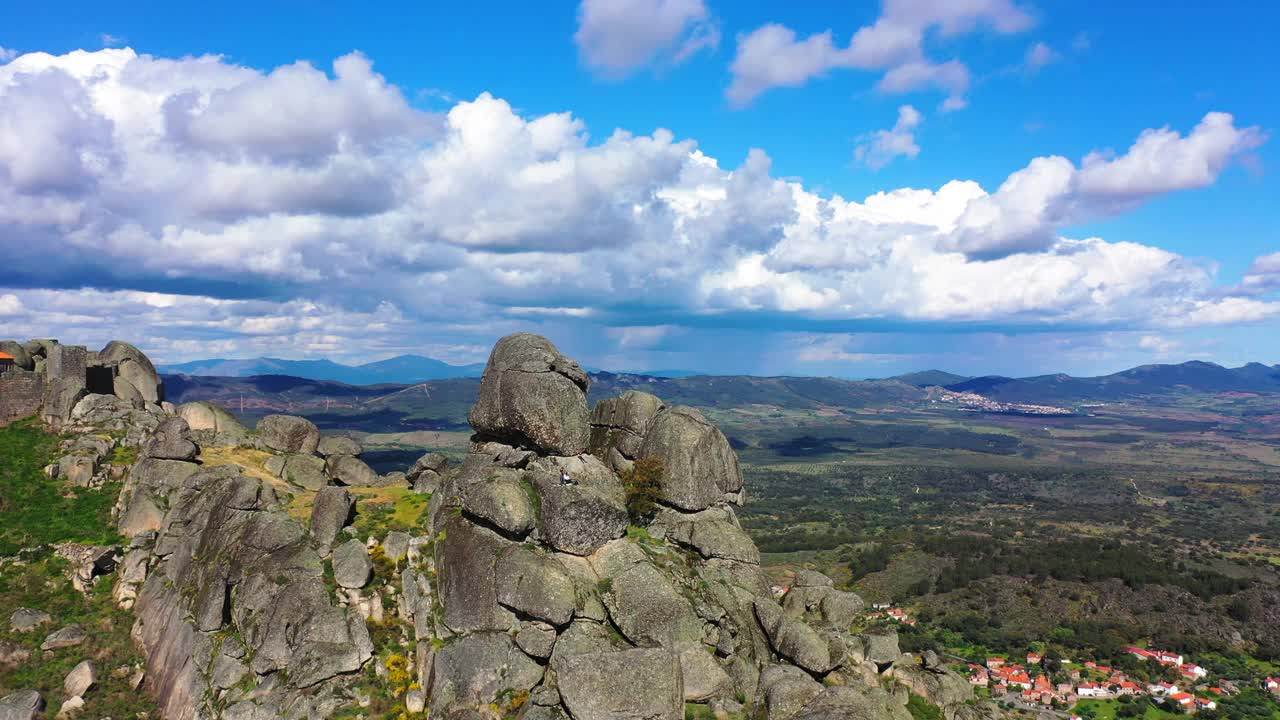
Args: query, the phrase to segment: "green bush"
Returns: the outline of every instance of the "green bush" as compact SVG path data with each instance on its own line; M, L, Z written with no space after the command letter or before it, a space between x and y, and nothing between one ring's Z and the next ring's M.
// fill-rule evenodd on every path
M914 720L943 720L943 715L940 709L923 698L913 693L909 696L907 708Z
M657 511L662 489L661 483L664 472L662 460L657 457L647 457L636 461L631 468L624 472L621 477L626 495L626 506L631 523L643 526L652 520Z

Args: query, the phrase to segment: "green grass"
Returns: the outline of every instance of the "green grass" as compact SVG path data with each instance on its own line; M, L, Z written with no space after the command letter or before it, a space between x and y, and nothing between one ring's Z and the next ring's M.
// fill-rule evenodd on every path
M111 596L116 576L103 577L88 596L83 596L72 588L66 575L68 564L46 552L24 565L6 565L0 573L0 618L7 618L18 607L33 607L49 613L55 621L26 635L11 632L6 621L0 628L0 642L21 645L30 651L29 659L14 669L0 672L0 698L21 689L36 689L48 704L46 717L54 717L65 698L63 679L82 659L94 659L98 672L98 684L85 695L84 717L135 718L141 711L158 718L154 704L146 693L133 691L128 685L128 676L113 677L111 672L122 666L134 667L144 661L129 637L133 619L129 612L116 608ZM86 630L88 637L83 645L42 653L38 647L51 630L77 623Z
M1114 720L1119 717L1118 713L1122 705L1118 700L1081 700L1072 710L1086 718L1091 717L1095 720ZM1145 713L1139 716L1145 720L1163 720L1187 716L1182 713L1174 713L1159 708L1153 705L1147 705ZM1145 701L1135 700L1135 703Z
M99 489L69 488L44 474L43 467L52 462L56 454L57 438L46 433L29 420L0 428L0 556L13 555L21 549L59 542L72 541L99 544L113 544L121 541L110 524L110 512L116 501L120 487L118 483L111 483Z
M391 487L349 488L357 501L357 512L354 526L361 541L371 537L382 539L389 531L402 531L414 533L424 533L431 496L427 494L417 493L410 488Z
M17 607L34 607L50 614L54 622L25 635L9 631L7 621L0 626L0 642L20 645L31 651L28 661L0 675L0 697L21 689L37 689L48 704L47 716L56 714L64 699L63 678L79 661L92 657L98 668L99 684L86 694L85 717L134 718L141 712L157 718L156 708L147 695L128 688L128 675L113 677L111 671L143 662L131 640L132 614L116 607L111 597L116 575L102 578L87 597L74 590L68 578L69 564L53 555L49 544L67 541L107 544L122 542L110 523L110 513L119 491L119 483L94 490L64 487L62 483L45 475L42 468L55 458L58 438L47 434L32 422L22 422L0 428L0 557L21 553L22 562L0 565L0 618L8 618ZM75 623L85 628L89 639L80 646L43 653L38 648L49 631Z

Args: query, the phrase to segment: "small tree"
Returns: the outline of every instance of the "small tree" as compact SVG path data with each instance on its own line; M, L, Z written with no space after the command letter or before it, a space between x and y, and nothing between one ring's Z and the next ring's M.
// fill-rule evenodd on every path
M646 457L635 461L630 469L624 472L621 477L625 491L627 512L632 523L638 525L644 525L652 520L658 509L658 502L661 497L662 481L664 469L661 457Z

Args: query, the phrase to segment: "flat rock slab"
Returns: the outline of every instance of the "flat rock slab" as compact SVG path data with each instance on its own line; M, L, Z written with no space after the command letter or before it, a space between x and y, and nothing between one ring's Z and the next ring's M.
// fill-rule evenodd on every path
M372 575L373 565L365 545L357 539L352 539L337 547L333 553L333 565L335 580L339 586L350 589L356 589L364 587L369 581Z
M684 690L680 664L676 656L662 649L633 649L616 652L590 653L565 658L558 666L559 686L563 702L575 720L615 720L619 718L653 720L681 720L684 716Z
M44 709L45 704L39 693L33 690L22 690L9 695L0 700L0 720L32 720Z
M52 621L51 617L48 613L35 609L23 607L16 610L10 615L10 628L15 632L26 633Z
M41 646L41 650L50 650L78 646L86 640L87 634L80 625L71 625L53 632L46 637Z

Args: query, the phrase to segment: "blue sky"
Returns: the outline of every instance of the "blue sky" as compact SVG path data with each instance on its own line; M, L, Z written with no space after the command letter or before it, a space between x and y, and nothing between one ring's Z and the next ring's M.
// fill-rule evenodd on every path
M222 3L215 10L145 2L120 7L83 3L51 12L31 3L0 8L0 236L11 247L11 263L0 265L0 336L52 335L91 345L119 335L165 360L266 355L362 360L414 351L461 363L482 359L494 338L519 328L543 332L588 364L617 368L875 376L934 366L969 373L1107 372L1148 361L1280 362L1280 231L1276 226L1277 53L1268 35L1280 11L1263 5L1231 12L1191 4L893 0L880 4L590 0L579 4L473 3L462 6L331 3Z

